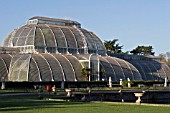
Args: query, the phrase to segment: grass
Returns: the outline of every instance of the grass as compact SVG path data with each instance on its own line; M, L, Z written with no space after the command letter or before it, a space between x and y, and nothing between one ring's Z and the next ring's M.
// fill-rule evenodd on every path
M33 95L35 96L0 96L0 113L58 113L56 112L63 113L169 113L170 111L170 107L160 106L159 107L153 106L135 105L120 104L110 103L104 103L86 102L83 103L79 102L74 102L56 101L52 101L43 99L43 100L38 99L37 95Z

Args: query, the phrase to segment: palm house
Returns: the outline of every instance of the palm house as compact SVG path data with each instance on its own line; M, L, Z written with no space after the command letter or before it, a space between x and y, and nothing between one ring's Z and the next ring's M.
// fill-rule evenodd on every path
M52 18L36 16L28 20L25 25L23 25L13 30L4 40L0 49L0 76L1 80L9 81L14 82L49 82L66 81L70 82L83 81L107 81L111 77L113 82L117 82L121 79L126 80L128 79L136 81L149 80L153 81L158 80L162 80L170 75L170 71L169 67L165 64L159 61L155 61L155 63L148 61L130 60L132 61L127 60L127 59L115 56L110 56L106 55L106 51L105 47L99 37L92 32L85 29L81 27L81 24L75 21L69 20Z

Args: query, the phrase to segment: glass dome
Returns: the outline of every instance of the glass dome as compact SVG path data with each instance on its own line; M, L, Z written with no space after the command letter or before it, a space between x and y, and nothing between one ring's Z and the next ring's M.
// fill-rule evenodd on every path
M20 27L11 32L5 39L2 44L3 47L12 47L19 48L21 52L26 53L36 53L34 52L43 53L63 53L82 54L86 54L97 53L101 55L105 55L105 48L102 42L94 33L82 28L81 27L80 23L70 20L59 19L43 17L33 17L27 21L27 24Z

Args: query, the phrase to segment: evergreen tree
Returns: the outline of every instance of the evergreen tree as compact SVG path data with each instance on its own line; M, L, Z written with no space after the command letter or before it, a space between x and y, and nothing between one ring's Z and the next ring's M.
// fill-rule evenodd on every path
M117 44L118 39L115 39L107 41L105 39L104 44L106 48L107 52L108 53L122 53L122 50L123 46L120 46L118 42Z
M153 55L156 53L154 52L153 51L153 47L151 46L137 46L136 48L129 52L135 55Z

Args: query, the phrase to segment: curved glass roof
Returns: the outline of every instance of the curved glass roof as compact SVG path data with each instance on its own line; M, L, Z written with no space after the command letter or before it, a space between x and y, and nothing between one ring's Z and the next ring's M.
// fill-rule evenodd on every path
M20 54L13 57L10 69L9 76L9 80L12 81L32 81L36 82L47 81L63 81L61 80L68 81L83 81L83 79L80 75L80 72L82 67L77 58L72 55L56 54L47 54L43 53L45 54Z
M154 81L153 80L155 81L164 80L166 76L167 79L167 77L170 78L170 69L165 63L159 62L152 60L154 61L143 61L137 60L139 61L134 60L130 60L132 61L128 61L132 64L138 69L142 76L142 79L145 80L150 80Z
M7 80L8 80L8 75L7 77L9 70L9 68L12 56L9 54L0 54L0 81Z
M9 81L32 81L36 82L47 81L63 81L61 80L68 81L84 81L85 79L81 74L81 70L82 70L84 66L82 63L83 62L89 63L90 61L90 67L93 71L91 73L91 80L98 80L98 73L94 72L98 70L98 66L94 67L93 66L98 64L97 60L98 62L99 60L99 68L103 68L105 70L105 74L102 78L106 80L111 76L113 81L119 81L120 79L127 80L128 77L132 80L142 80L142 79L138 71L134 66L127 62L123 60L116 58L106 56L102 56L90 54L86 55L78 55L58 54L47 54L43 53L41 54L20 54L16 55L12 58L11 65L9 71Z
M100 73L99 75L99 70L104 69L104 77L103 75L101 79L108 80L110 76L114 82L118 82L120 79L127 80L128 77L131 80L139 81L144 80L149 80L153 81L158 80L162 81L166 77L170 78L170 71L169 67L165 64L160 62L154 61L146 61L134 60L126 61L115 57L103 56L92 54L86 54L82 55L78 54L73 55L67 54L49 54L43 53L41 54L19 54L13 55L13 57L9 54L0 54L0 79L5 78L5 80L10 81L28 81L32 82L51 81L85 81L85 79L81 74L82 69L84 68L88 68L92 69L91 75L91 79L92 81L101 80Z
M106 69L109 71L106 71L105 71L107 76L106 76L108 80L109 76L111 76L113 81L120 81L120 79L127 80L128 77L131 80L142 80L141 76L138 70L131 64L126 61L124 61L124 60L113 57L104 56L99 58L102 60L101 65ZM106 66L110 68L108 68L107 68L104 66L108 65ZM108 72L110 71L107 69L110 69L111 72Z
M165 78L170 78L170 68L165 63L161 62L160 57L156 56L151 56L135 55L131 55L115 54L110 54L110 55L123 59L127 61L137 68L139 71L141 75L143 80L160 81L164 81Z
M30 23L22 26L10 33L5 39L2 44L2 46L7 47L15 47L19 48L21 52L34 53L34 52L45 53L71 53L75 54L77 53L81 54L96 53L103 55L105 55L105 48L101 40L93 33L80 27L78 22L73 21L69 20L55 19L44 17L36 17L29 20L27 21L33 21L33 23ZM66 23L63 25L53 23L49 23L52 22L59 22ZM36 19L37 21L34 20Z
M121 80L119 79L127 80L127 78L130 78L130 80L142 80L142 78L139 72L133 65L126 61L115 57L104 56L96 55L92 55L95 56L99 59L100 67L100 68L104 68L105 72L105 76L104 79L107 80L108 80L110 76L112 79L112 81L117 82ZM91 59L91 55L87 54L88 55L75 55L76 57L82 61L85 60L89 60Z

